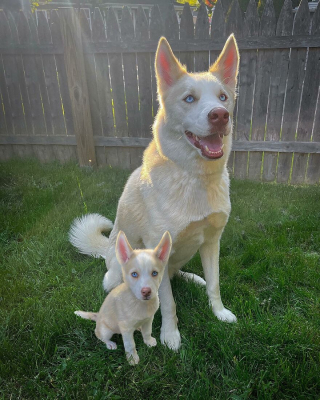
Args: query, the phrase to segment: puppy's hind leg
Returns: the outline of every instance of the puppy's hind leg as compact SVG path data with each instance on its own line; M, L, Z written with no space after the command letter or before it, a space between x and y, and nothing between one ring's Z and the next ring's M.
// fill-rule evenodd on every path
M105 324L102 323L96 326L95 333L97 337L98 338L105 343L106 343L106 345L109 350L113 350L117 349L117 347L116 343L110 340L114 333L113 331L108 328Z

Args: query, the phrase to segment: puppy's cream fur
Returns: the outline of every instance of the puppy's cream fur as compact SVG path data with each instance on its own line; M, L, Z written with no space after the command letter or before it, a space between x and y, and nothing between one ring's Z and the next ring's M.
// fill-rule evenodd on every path
M114 333L118 333L122 334L125 349L128 361L133 365L139 363L139 357L136 350L133 334L135 330L140 329L145 343L149 346L156 346L156 339L151 336L153 319L155 313L159 307L158 291L169 256L171 249L171 238L168 232L165 233L157 247L153 250L133 250L128 242L124 233L121 230L118 235L116 246L116 254L118 261L122 267L123 278L124 282L115 288L109 293L101 307L99 313L76 311L75 314L83 318L96 321L95 335L102 341L106 343L108 349L112 350L117 348L116 344L110 340Z
M172 238L172 252L159 291L162 316L161 341L176 351L180 345L180 334L177 326L176 309L169 279L182 268L199 249L204 271L208 296L214 313L221 321L234 322L236 318L233 313L224 307L220 297L219 280L219 256L220 238L228 219L231 208L229 197L229 178L227 170L227 163L232 144L232 118L235 99L235 91L239 62L239 55L235 39L232 34L227 41L218 59L207 72L195 73L188 73L175 57L167 41L163 37L159 42L155 65L160 106L153 128L154 138L144 153L142 166L133 172L128 181L119 202L115 223L108 239L101 235L101 231L110 226L110 221L97 215L87 215L81 224L77 221L72 227L70 237L72 243L82 252L95 255L99 254L105 258L108 270L104 279L104 288L108 291L122 282L120 265L115 254L115 243L119 230L125 230L132 247L154 247L164 231L169 230ZM186 132L191 132L199 138L204 139L214 133L208 117L210 111L218 107L224 107L229 113L229 118L223 133L223 157L214 160L206 158L188 139ZM205 284L203 279L192 274L183 273L184 278L196 280L199 284ZM185 100L188 95L192 95L196 100L189 105ZM221 94L225 95L226 99L222 100Z

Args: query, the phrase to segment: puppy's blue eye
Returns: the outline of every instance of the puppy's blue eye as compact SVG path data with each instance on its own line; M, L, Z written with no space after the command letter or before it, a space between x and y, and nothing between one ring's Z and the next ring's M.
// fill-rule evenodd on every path
M158 272L157 271L153 271L152 274L152 276L157 276L158 274Z
M137 278L138 277L138 273L136 272L132 272L131 275L132 277Z
M184 100L188 103L191 103L195 101L195 99L192 95L188 95Z
M226 101L227 100L227 96L226 95L222 93L221 95L220 93L219 99L222 101Z

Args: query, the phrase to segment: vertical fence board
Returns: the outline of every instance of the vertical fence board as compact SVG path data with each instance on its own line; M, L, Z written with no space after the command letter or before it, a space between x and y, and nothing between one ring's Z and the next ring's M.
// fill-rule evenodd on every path
M95 64L95 60L92 54L88 54L84 53L83 55L88 89L92 122L93 132L94 136L101 136L102 134L101 111L100 113L98 91L96 77ZM86 9L80 9L80 23L82 35L82 43L89 48L92 43L92 34L88 19L86 13Z
M14 132L11 109L8 91L7 92L8 85L6 81L6 65L9 65L8 59L6 55L3 55L1 59L0 70L0 81L1 101L4 109L3 120L1 127L1 134L13 134ZM10 43L11 39L11 32L8 20L3 10L0 10L0 39L1 43L6 44Z
M163 23L160 12L159 8L156 4L155 6L153 6L151 11L150 28L150 40L158 40L163 34ZM151 62L152 84L152 94L153 98L152 102L153 108L153 117L155 117L157 113L159 104L158 105L157 92L157 88L154 64L155 66L155 54L151 54Z
M143 137L151 137L151 127L153 122L152 109L152 92L151 71L151 67L153 70L153 66L150 65L150 53L137 53L137 59L139 86L140 113L141 135ZM149 37L148 22L146 18L145 14L141 6L139 6L136 21L136 39L142 42L147 41Z
M88 166L96 164L95 147L94 149L93 133L89 99L84 62L82 50L82 41L79 17L75 10L71 9L60 9L59 11L61 30L64 47L64 56L68 81L74 125L74 129L77 141L77 148L78 158L80 166Z
M320 154L310 154L309 156L308 167L306 177L306 183L318 183L320 179ZM315 112L313 131L313 142L320 142L320 85L319 87L317 103L317 108ZM316 35L320 35L320 2L318 5L313 17L312 21L312 25L311 34ZM320 68L319 64L320 56L320 48L316 48L311 51L317 55L312 56L317 59L318 67L317 74L319 74ZM317 79L319 80L314 82L320 82L320 78Z
M258 50L257 71L257 76L255 86L254 101L252 119L252 130L251 139L256 140L263 141L265 137L266 118L268 109L268 100L272 66L273 56L273 50ZM276 20L274 8L272 0L267 0L261 17L260 26L260 36L275 36ZM249 158L249 166L248 175L250 179L259 180L261 175L262 157L262 152L251 152Z
M280 139L282 117L289 63L290 55L290 49L275 49L273 56L273 64L270 85L269 104L266 131L266 140L275 141L279 141ZM285 2L280 13L277 25L276 34L278 36L291 36L293 24L293 16L291 0L285 0ZM278 153L269 152L264 154L263 176L263 180L268 181L274 181L276 177L277 167Z
M39 83L37 73L37 66L35 58L33 55L23 55L22 58L24 68L24 72L30 105L31 114L32 118L32 122L33 134L39 135L47 133L43 111L43 107L41 97ZM33 42L32 35L28 22L24 14L20 11L17 25L20 43L22 44L31 43Z
M180 39L186 41L194 39L194 26L192 13L190 8L189 3L185 3L182 14L180 24ZM180 52L179 57L182 64L186 65L188 71L193 73L194 69L194 52Z
M291 49L291 55L288 76L286 95L283 118L281 141L295 140L300 105L301 94L305 72L305 65L307 53L307 48L299 48L297 49ZM308 35L310 23L309 9L307 0L302 0L295 16L293 30L293 35ZM280 182L288 182L290 176L292 160L292 153L280 153L279 156L277 176L277 180Z
M319 87L315 82L320 82L320 48L309 48L305 73L305 76L301 101L299 121L298 123L296 140L298 141L307 142L311 140L312 131L317 102ZM293 161L291 183L304 183L308 160L308 154L295 153ZM311 29L311 34L314 35L318 32L320 32L320 19L319 4L317 12L315 13L313 17Z
M209 22L206 7L204 3L201 3L198 13L196 22L195 31L195 39L209 39ZM203 71L207 71L209 67L209 51L195 51L195 71L198 72Z
M44 67L45 82L47 90L49 100L50 110L49 109L52 122L52 133L58 135L64 135L66 132L64 120L62 112L61 103L61 99L57 77L57 72L55 62L54 55L49 54L47 55L42 55L43 69ZM37 13L38 19L38 35L40 44L48 44L52 43L51 33L47 19L44 11L40 11Z
M226 28L226 25L225 16L222 4L222 0L218 0L214 8L211 21L211 37L212 41L213 41L224 38L226 36L225 32ZM210 51L210 63L213 64L218 57L219 55L219 51Z
M59 87L61 98L61 103L60 107L62 108L66 127L67 135L71 135L74 134L74 129L73 124L71 104L70 96L68 88L66 69L64 60L64 56L60 54L56 54L55 59L57 70L58 77L59 81ZM58 46L63 44L61 33L60 18L57 10L52 10L50 13L50 25L53 43Z

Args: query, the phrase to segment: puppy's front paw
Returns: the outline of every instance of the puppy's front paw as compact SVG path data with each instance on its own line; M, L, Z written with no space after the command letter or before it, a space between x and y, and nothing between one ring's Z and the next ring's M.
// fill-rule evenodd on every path
M136 353L137 354L126 353L126 357L130 365L134 365L138 364L140 359L139 358L138 354Z
M161 336L160 334L161 343L166 346L172 350L176 351L180 348L181 342L181 338L179 330L176 328L177 329L169 330L161 330Z
M150 347L153 347L157 345L157 342L155 338L152 337L148 340L144 341L145 344Z
M237 322L237 319L235 315L229 310L225 308L224 308L221 310L217 311L213 310L214 313L219 320L230 323L234 323Z

